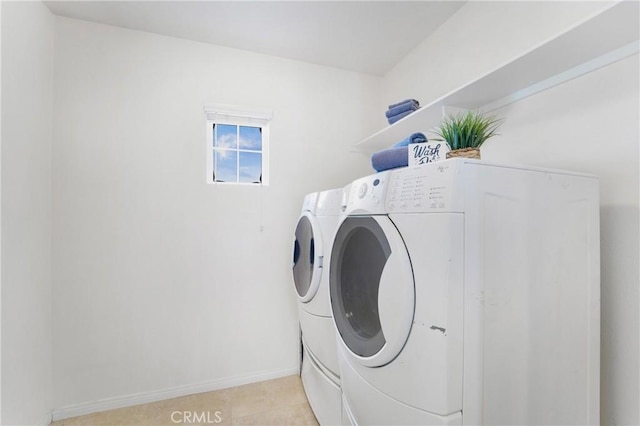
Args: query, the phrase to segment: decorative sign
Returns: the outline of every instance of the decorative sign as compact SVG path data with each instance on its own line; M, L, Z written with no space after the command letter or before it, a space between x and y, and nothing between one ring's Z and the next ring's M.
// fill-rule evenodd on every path
M409 167L423 165L428 163L437 162L446 159L446 153L450 151L448 144L443 141L437 141L433 142L429 141L428 142L411 144L408 147L408 163Z

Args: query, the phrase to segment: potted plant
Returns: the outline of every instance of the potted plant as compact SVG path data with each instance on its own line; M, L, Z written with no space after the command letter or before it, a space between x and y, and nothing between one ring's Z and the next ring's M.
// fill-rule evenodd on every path
M488 139L496 135L496 132L503 122L495 116L488 116L476 111L468 111L460 114L446 116L438 128L436 128L433 132L448 144L451 150L447 154L447 158L456 157L463 157L480 159L480 146Z

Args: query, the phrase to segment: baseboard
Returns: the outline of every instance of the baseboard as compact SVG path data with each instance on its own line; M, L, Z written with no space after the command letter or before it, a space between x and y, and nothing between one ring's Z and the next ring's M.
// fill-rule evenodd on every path
M154 402L198 393L207 392L278 378L290 375L298 374L298 367L284 369L270 370L242 376L238 376L162 390L156 391L138 393L124 396L104 399L77 404L54 409L52 412L52 417L53 421L115 409Z
M50 425L53 420L52 419L52 414L53 413L49 412L45 414L44 414L41 421L37 423L37 425L48 426Z

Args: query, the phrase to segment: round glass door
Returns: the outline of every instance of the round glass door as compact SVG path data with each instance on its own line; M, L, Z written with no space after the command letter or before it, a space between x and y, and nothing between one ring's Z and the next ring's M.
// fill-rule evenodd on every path
M395 358L406 341L410 330L413 317L415 294L411 265L402 239L391 221L385 216L354 216L345 218L337 231L332 251L330 273L330 294L334 320L343 342L351 352L365 365L382 365ZM394 294L393 298L401 303L386 304L380 299L391 290Z
M295 235L293 255L293 277L297 293L303 302L309 301L316 293L320 280L320 275L322 243L319 231L314 219L310 213L307 212L300 217L295 231Z

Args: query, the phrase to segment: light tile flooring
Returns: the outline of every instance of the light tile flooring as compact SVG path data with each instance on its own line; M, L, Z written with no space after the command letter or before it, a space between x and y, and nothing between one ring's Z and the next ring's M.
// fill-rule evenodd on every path
M129 426L200 425L318 425L306 398L299 376L289 376L282 378L211 392L192 395L141 405L92 414L53 422L52 426Z

